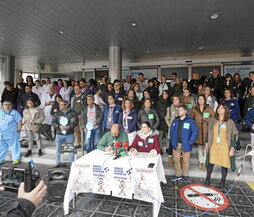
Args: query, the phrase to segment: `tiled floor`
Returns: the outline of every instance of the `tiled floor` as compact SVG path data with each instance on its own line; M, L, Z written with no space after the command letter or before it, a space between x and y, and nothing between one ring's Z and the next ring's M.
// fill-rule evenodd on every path
M114 217L126 216L145 217L152 217L152 204L136 200L128 200L109 196L85 194L77 196L77 205L78 211L70 213L69 217ZM230 206L225 210L218 212L208 212L202 216L237 216L248 217L253 216L254 208L254 192L246 183L238 182L235 187L230 193L228 197L230 201ZM160 217L181 216L190 216L202 214L204 211L191 207L182 200L179 193L182 187L188 184L181 181L174 183L169 181L169 177L167 177L168 183L161 185L165 201L164 205L174 210L177 214L163 208L161 208L159 215ZM36 210L33 215L33 217L60 217L64 216L62 203L52 203L45 197L43 202ZM16 194L8 192L0 192L0 216L3 216L11 205L12 201L16 198ZM38 165L40 171L43 179L47 180L47 167ZM205 180L197 178L192 178L189 184L202 184ZM219 180L212 180L212 187L218 188ZM226 183L228 189L233 182L232 180Z

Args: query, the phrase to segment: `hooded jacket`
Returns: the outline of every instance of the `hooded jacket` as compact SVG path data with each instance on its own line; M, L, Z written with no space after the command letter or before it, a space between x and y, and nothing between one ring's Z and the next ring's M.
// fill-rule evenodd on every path
M159 134L157 130L153 131L152 131L151 135L147 136L149 137L144 137L141 132L142 131L138 131L136 136L132 144L129 148L129 150L133 148L137 149L138 152L149 152L153 149L155 149L159 155L160 151L161 153L161 148L159 142L158 136Z

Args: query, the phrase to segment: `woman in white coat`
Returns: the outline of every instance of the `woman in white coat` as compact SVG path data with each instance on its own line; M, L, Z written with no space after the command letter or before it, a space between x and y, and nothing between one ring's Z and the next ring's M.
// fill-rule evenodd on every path
M65 80L63 83L63 85L65 86L61 87L59 94L62 96L63 100L65 100L69 102L70 102L70 95L73 89L71 85L70 86L70 82Z

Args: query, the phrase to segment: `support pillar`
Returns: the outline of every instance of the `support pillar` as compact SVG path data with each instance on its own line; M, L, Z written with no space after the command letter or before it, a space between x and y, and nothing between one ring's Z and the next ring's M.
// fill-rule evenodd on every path
M0 56L0 92L1 94L4 88L4 82L6 81L10 81L15 87L14 81L15 83L15 57L11 56L4 55Z
M121 47L117 46L113 46L109 47L109 77L111 78L111 82L114 82L115 79L121 79L121 74L122 62Z

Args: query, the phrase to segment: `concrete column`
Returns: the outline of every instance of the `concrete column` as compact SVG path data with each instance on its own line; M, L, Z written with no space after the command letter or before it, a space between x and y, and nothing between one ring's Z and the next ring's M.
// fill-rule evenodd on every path
M109 48L109 77L111 78L111 82L112 82L116 79L120 79L121 77L122 59L121 51L121 47L117 46L112 46L110 47Z
M190 82L192 75L192 65L188 65L188 79Z
M4 55L0 56L0 92L1 94L4 88L4 83L5 81L9 81L15 86L14 84L15 80L15 57L11 56Z

